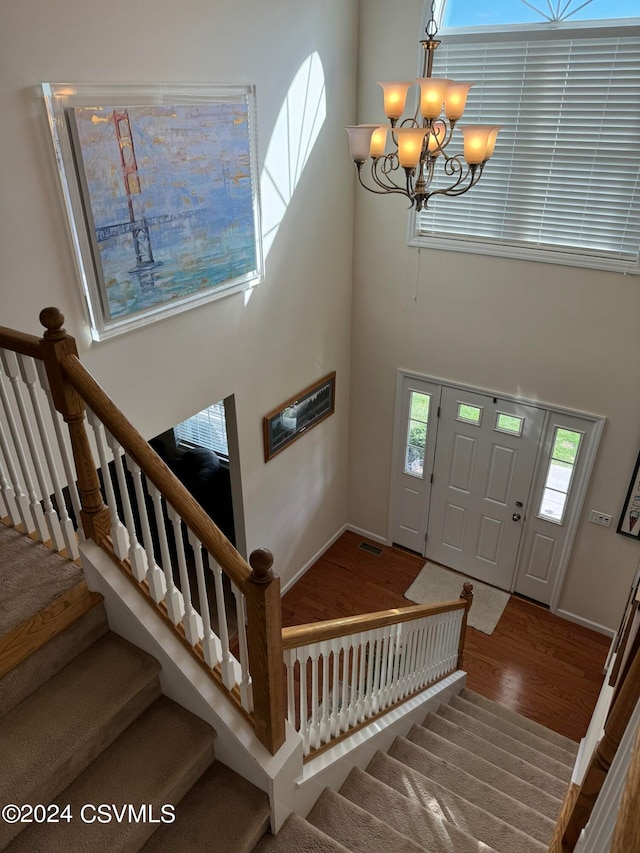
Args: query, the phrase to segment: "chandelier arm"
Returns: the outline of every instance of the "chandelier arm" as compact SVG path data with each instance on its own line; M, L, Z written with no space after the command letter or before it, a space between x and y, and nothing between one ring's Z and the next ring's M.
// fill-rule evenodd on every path
M404 194L405 191L402 185L393 180L390 174L400 168L396 155L392 153L383 157L374 159L371 166L371 174L372 178L382 189L398 190ZM380 173L377 166L381 161Z
M466 173L462 176L453 184L448 187L434 190L429 194L429 196L439 194L449 196L459 196L470 190L479 180L485 163L478 165L474 164L470 165ZM470 174L471 176L468 184L456 189L462 181L466 181Z
M392 182L386 184L379 179L372 165L371 172L371 179L382 189L376 189L364 182L361 167L357 168L359 184L371 193L384 195L389 194L398 194L407 195L406 190Z

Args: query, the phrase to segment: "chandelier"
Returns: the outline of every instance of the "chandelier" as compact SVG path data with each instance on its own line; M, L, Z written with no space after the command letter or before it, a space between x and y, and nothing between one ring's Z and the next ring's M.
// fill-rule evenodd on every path
M434 17L435 2L431 3L431 18L426 27L426 39L421 40L423 51L422 76L415 81L420 86L420 100L413 117L402 119L409 90L414 82L380 82L384 95L384 109L389 125L365 124L345 127L349 137L350 153L356 167L360 184L372 193L405 195L418 212L426 207L430 198L435 195L458 196L466 192L479 181L486 163L493 153L500 126L472 125L460 127L463 138L463 155L447 153L457 123L462 116L472 83L432 77L434 53L441 42L435 38L438 30ZM438 164L448 184L431 188ZM390 130L394 150L385 154ZM369 182L365 182L364 171L370 174ZM364 170L364 164L368 159L370 169Z

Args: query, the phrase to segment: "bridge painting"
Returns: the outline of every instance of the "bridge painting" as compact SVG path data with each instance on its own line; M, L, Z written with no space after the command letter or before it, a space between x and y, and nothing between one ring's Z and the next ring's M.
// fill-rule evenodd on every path
M257 278L260 266L255 211L255 185L251 149L249 108L246 96L186 104L77 106L67 110L93 254L102 312L106 322L155 310Z

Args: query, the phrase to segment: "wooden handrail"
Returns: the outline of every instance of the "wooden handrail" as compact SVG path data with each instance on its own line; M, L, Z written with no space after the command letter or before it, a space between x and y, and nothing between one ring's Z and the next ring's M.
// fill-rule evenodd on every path
M640 727L636 734L630 763L617 817L611 848L611 853L628 853L640 850Z
M596 801L640 695L640 648L636 645L633 656L624 677L617 690L604 729L604 734L597 746L581 786L579 794L562 839L563 849L573 850L583 829L588 821Z
M10 328L0 326L0 348L8 349L40 360L43 358L41 350L41 340L36 336L10 329Z
M284 628L282 632L282 646L285 650L328 640L426 617L461 609L466 609L468 605L464 599L430 604L404 607L311 623Z
M112 400L81 363L75 354L62 357L61 367L70 384L142 470L151 482L159 489L166 499L238 587L244 592L251 576L251 568L220 531L190 493L132 425Z

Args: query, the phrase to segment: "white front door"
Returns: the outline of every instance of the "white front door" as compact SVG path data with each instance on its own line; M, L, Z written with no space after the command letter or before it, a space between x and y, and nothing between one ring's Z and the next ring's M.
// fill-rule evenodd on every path
M530 405L443 386L442 392L426 549L426 555L429 559L501 588L511 589L545 414L544 410Z

